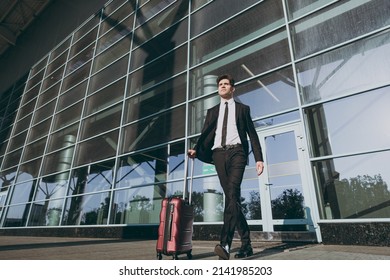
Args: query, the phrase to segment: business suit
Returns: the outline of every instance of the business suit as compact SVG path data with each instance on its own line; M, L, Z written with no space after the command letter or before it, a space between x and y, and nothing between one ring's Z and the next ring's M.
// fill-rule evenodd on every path
M241 248L245 248L250 247L250 231L246 220L241 208L241 184L246 165L248 161L249 147L247 136L249 137L256 162L263 161L261 146L252 120L250 114L250 107L235 101L235 119L238 133L241 145L235 145L228 149L219 148L212 150L215 138L220 108L220 103L208 110L202 131L195 147L196 155L198 159L204 162L214 164L216 168L219 179L225 195L224 223L221 232L220 245L230 249L233 237L236 228L241 238Z

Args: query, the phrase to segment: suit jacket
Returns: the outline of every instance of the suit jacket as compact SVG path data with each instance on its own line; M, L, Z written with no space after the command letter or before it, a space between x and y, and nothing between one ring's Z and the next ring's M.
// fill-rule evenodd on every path
M247 134L250 140L255 161L263 161L262 151L257 133L250 115L250 107L239 102L235 101L236 107L236 121L238 133L245 153L248 157L249 151L249 144L247 138ZM207 113L202 131L195 147L197 158L202 161L208 163L213 163L212 156L212 147L213 147L219 112L220 105L219 104L207 110Z

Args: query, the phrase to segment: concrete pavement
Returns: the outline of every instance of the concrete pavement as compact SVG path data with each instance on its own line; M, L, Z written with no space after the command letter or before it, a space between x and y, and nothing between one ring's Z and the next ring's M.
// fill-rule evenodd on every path
M49 237L0 236L0 260L156 260L156 240L142 240L87 238ZM246 259L257 260L390 260L390 247L356 246L330 245L299 243L267 242L253 242L254 255ZM216 241L203 241L193 240L192 260L216 260L218 259L213 252ZM239 248L239 243L235 241L232 246L233 250L232 254ZM171 260L172 256L163 256L163 260ZM187 255L179 255L179 259L187 259ZM234 259L233 255L230 260Z

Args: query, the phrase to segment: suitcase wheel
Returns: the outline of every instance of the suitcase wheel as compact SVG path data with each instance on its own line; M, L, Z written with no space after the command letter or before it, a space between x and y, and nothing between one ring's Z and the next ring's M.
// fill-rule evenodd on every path
M157 253L157 258L158 260L162 260L162 254L161 253Z

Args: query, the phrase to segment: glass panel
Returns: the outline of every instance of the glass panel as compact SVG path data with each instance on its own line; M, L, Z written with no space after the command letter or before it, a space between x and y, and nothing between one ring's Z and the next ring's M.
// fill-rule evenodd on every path
M250 106L252 119L258 118L266 115L275 114L290 109L298 107L298 101L293 76L292 69L289 67L257 79L238 85L235 92L236 100ZM200 133L203 126L204 119L208 109L218 104L220 100L216 91L215 93L203 99L190 103L189 109L190 115L190 134ZM204 78L203 92L200 85L196 92L204 94L210 93L217 89L216 82L216 76L209 75ZM274 118L258 122L258 126L265 126L274 125L274 121L280 120L281 122L282 118ZM298 114L293 120L300 119ZM289 121L290 119L285 117L283 121Z
M241 80L257 75L263 72L290 62L287 35L285 30L280 30L233 51L222 56L196 69L192 70L191 83L191 97L195 97L202 93L197 85L204 79L210 75L215 75L215 73L230 73L235 79L236 83Z
M265 137L266 160L268 175L268 181L269 185L273 219L304 219L305 217L304 199L303 195L302 184L298 158L295 133L293 131ZM280 153L281 149L285 152ZM285 226L283 230L287 230Z
M109 158L116 155L117 146L118 142L118 130L111 132L104 135L99 136L90 140L80 143L76 152L76 165L80 165L104 159Z
M320 213L322 219L359 219L390 218L390 174L388 166L388 161L390 152L383 152L321 161L313 163L313 167L317 185L317 190L319 193Z
M21 161L26 161L42 156L45 148L46 142L46 138L40 140L26 146L24 150L23 156L23 160Z
M109 64L123 56L124 54L129 52L130 48L131 38L130 36L126 36L126 37L108 49L104 52L98 55L95 59L93 67L93 73L97 72L105 67Z
M186 97L186 75L181 75L157 86L140 94L136 95L128 100L126 105L126 122L132 122L143 118L148 116L159 112L163 110L184 102Z
M107 33L98 40L96 49L96 53L98 54L110 47L118 41L123 38L122 42L120 45L124 50L121 52L128 52L130 49L130 42L132 35L131 33L134 20L132 16L118 24L115 20L114 22L109 22L110 28L113 25L110 24L117 24L117 25L113 28Z
M122 139L123 146L121 149L123 153L149 147L183 137L185 132L185 111L185 106L181 106L166 112L128 126L124 128L123 132L123 141Z
M111 189L112 188L113 174L113 170L115 162L113 161L109 161L91 165L92 166L84 167L80 168L73 171L70 180L70 184L68 192L69 195L75 195L88 193Z
M52 200L37 202L32 203L31 211L28 223L28 226L59 226L62 211L62 207L65 199L58 199L56 200Z
M62 222L63 225L88 225L107 224L108 218L108 213L110 197L109 193L98 193L98 194L79 196L72 197L67 199L65 211L64 216Z
M40 82L38 85L28 91L26 91L23 95L22 99L23 101L21 102L22 106L26 105L27 103L31 104L35 104L33 103L28 103L31 101L35 99L38 95L40 88L40 84L41 86Z
M45 175L68 170L71 166L73 158L75 138L73 135L65 135L63 143L64 149L54 153L45 156L42 170L42 174Z
M28 116L27 116L16 123L15 122L15 126L13 134L16 135L21 132L27 129L30 125L31 119L32 119L32 115Z
M82 127L80 132L81 134L80 139L83 140L94 136L112 129L118 127L119 127L121 118L122 110L122 105L120 104L110 108L99 113L93 115L89 117L82 121Z
M191 3L192 4L191 9L192 11L197 9L203 5L209 2L211 2L214 0L192 0Z
M86 81L74 87L60 96L59 99L57 108L57 112L71 105L84 98L86 90L87 85Z
M191 24L191 38L218 24L222 22L235 14L244 10L248 7L260 1L257 0L248 0L244 1L230 0L224 0L222 5L217 1L213 1L208 5L203 8L192 15ZM276 2L275 0L271 2Z
M227 22L191 42L191 65L195 65L227 51L233 48L243 44L258 37L271 30L281 26L284 24L282 1L263 1L262 3ZM253 20L257 18L261 18L261 20Z
M315 10L329 3L334 2L334 0L308 0L302 1L290 0L286 0L286 4L288 13L289 15L289 19L292 19L297 18L305 14Z
M37 103L37 107L40 107L57 97L57 95L58 95L61 83L57 83L52 87L39 95L38 101Z
M24 117L25 116L26 116L33 112L35 107L36 99L32 100L32 101L25 105L20 109L19 108L19 113L18 117L19 119Z
M68 146L75 143L76 138L78 130L78 124L77 124L70 126L63 129L51 135L49 139L48 149L48 153Z
M45 72L45 69L42 69L41 71L34 76L30 78L31 79L27 81L26 90L27 91L34 87L36 85L41 82Z
M91 77L88 92L89 93L96 91L101 88L122 77L127 73L128 63L128 56L125 56L119 60L104 69L93 76Z
M383 58L388 56L390 49L390 31L372 37L341 48L336 50L302 62L297 64L298 78L300 86L302 102L306 104L324 99L334 98L338 96L365 90L384 85L388 85L389 81L390 65L390 61Z
M50 61L52 61L54 60L66 50L69 46L71 39L71 37L68 37L65 41L60 44L57 48L52 51L50 57Z
M298 99L296 91L292 69L289 67L268 75L258 78L237 86L235 94L237 100L250 106L252 118L258 118L267 115L273 114L290 109L298 107Z
M7 154L4 156L4 160L2 168L5 169L15 166L19 163L21 157L22 151L22 147L21 149L14 151L11 153Z
M297 59L308 55L341 43L368 33L386 25L390 16L390 2L387 0L367 0L351 1L339 1L335 4L310 16L298 21L292 25L292 33L293 45Z
M160 25L166 22L172 23L180 18L186 14L188 6L188 1L179 0L173 4L171 3L175 2L175 0L167 0L163 1L157 0L152 0L145 2L147 3L137 10L137 18L136 22L137 26L141 25L153 17L157 14L160 13L156 18L158 18L160 22ZM152 30L156 30L150 25L147 29ZM166 8L166 11L160 12ZM167 9L170 4L172 5Z
M164 182L168 179L174 179L183 178L184 174L184 142L170 146L171 147L165 146L165 147L142 152L142 154L138 154L121 157L116 179L116 188L136 187L148 184L153 184L157 182ZM165 189L158 190L159 197L165 197Z
M34 181L30 181L28 182L20 183L15 185L12 192L11 198L9 202L9 206L10 205L29 202L32 200L35 189L36 182Z
M46 66L48 60L48 56L44 57L41 61L34 65L32 69L31 70L31 74L29 75L33 76L37 74L42 68Z
M34 117L33 124L34 125L49 117L53 117L51 116L53 115L56 103L56 100L53 100L53 101L49 103L35 111Z
M10 142L9 146L8 151L12 151L21 147L25 144L26 139L27 135L27 131L25 131L20 134L11 138L10 137Z
M279 115L277 115L267 118L253 122L256 128L273 126L281 124L300 120L300 115L298 110L294 111Z
M117 13L115 13L109 17L110 19L115 20L119 20L117 19L124 17L120 15L123 13L128 14L132 12L132 10L129 10L129 7L135 7L135 4L136 0L117 0L115 1L111 1L104 9L104 16L106 16L114 11L120 6L124 3L127 3L120 10L117 16Z
M7 213L5 217L3 226L6 227L22 227L26 225L27 220L27 216L29 212L30 206L30 204L24 204L26 205L21 205L8 207Z
M114 214L113 212L114 220L112 223L117 224L140 224L159 223L159 215L161 210L161 206L162 198L154 198L154 193L153 186L148 186L146 187L141 187L122 190L114 192Z
M172 50L184 42L188 37L188 21L184 20L169 29L143 44L146 39L137 37L134 41L133 49L137 46L142 45L133 51L130 68L130 71L134 70L153 60L166 53Z
M43 91L49 88L58 82L62 80L65 66L64 65L46 77L42 83L42 87L41 91Z
M313 107L305 109L305 113L307 123L310 130L311 152L314 157L357 152L366 150L385 149L389 148L390 136L386 127L390 127L390 122L388 117L388 105L390 101L389 87L355 96L338 100Z
M126 79L124 78L108 86L88 97L85 103L84 115L90 115L90 114L98 111L122 100L124 95Z
M33 178L36 178L38 175L41 165L42 158L39 158L32 161L26 162L20 165L19 170L18 182L19 181L26 180L28 179L29 180Z
M50 63L47 67L45 76L47 77L56 70L60 68L59 67L64 65L66 61L67 57L67 52L62 53L57 59Z
M61 128L77 121L80 119L82 108L83 103L79 101L79 103L59 113L54 116L53 128L53 132Z
M65 172L42 178L42 179L38 185L35 195L34 201L47 200L51 200L60 198L65 197L68 183L68 179L69 173ZM63 207L57 206L61 209ZM48 203L48 201L45 202Z
M5 170L4 169L0 171L0 192L5 190L9 188L8 187L14 183L16 178L16 168L13 169Z
M94 44L91 44L77 55L72 58L67 64L65 75L67 75L72 72L78 69L79 68L93 57L93 52L95 48Z
M83 43L80 45L87 44L95 39L96 39L97 27L94 27L99 24L100 18L100 13L97 13L90 19L74 33L73 42L78 41L77 43L80 44L81 41Z
M89 63L85 64L76 71L73 72L68 76L64 78L62 88L62 92L66 91L67 90L76 85L88 77L90 73L91 62L87 62Z
M176 74L185 70L187 63L187 47L182 47L158 59L147 65L141 69L133 73L129 77L129 91L130 95L146 89L151 87L165 80L170 78Z

